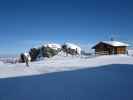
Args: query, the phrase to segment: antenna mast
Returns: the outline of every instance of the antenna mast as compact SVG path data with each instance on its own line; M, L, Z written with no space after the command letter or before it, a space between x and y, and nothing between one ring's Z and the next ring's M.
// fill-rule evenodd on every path
M110 41L115 41L116 37L116 33L112 33L111 36Z

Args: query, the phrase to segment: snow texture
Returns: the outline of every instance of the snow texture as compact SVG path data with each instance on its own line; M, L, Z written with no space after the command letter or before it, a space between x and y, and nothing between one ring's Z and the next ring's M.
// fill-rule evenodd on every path
M132 56L133 56L133 49L129 49L128 52L129 55Z
M133 57L124 55L104 56L94 57L86 59L87 58L81 57L80 56L74 57L70 56L66 57L61 53L60 54L52 58L48 59L48 58L41 61L31 63L29 68L24 65L26 64L5 64L0 62L0 100L133 100L133 77L132 79L133 73Z
M65 43L65 45L68 47L66 48L70 48L76 50L77 50L78 53L81 54L81 49L78 45L71 43L67 43L69 42Z
M49 73L55 72L66 71L81 69L88 68L97 67L106 65L115 64L133 64L133 57L128 56L124 55L105 56L102 56L90 58L87 59L83 57L78 56L74 57L70 56L66 57L65 56L60 54L52 58L45 58L44 60L30 63L30 67L26 67L24 63L10 64L0 64L0 78L18 77L23 76L37 75Z
M71 71L57 72L55 73L38 75L25 77L10 78L6 79L0 79L0 100L133 100L133 77L132 79L133 73L133 65L122 64L115 64L111 65L101 66L93 68L88 68L77 70ZM124 58L124 57L121 59L127 59L128 57ZM116 59L120 59L119 56L118 58L114 58ZM28 68L24 69L28 71ZM102 59L106 61L108 60Z
M103 43L108 44L112 46L126 46L126 47L130 45L127 44L122 42L116 41L102 41Z
M44 47L48 47L56 50L61 49L61 45L59 44L45 44Z

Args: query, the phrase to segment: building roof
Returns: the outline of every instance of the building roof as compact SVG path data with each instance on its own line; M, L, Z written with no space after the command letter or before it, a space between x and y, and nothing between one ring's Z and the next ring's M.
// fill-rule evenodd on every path
M127 44L122 42L116 41L102 41L103 43L108 44L112 46L130 46Z
M95 48L99 43L103 43L114 47L126 47L130 45L127 44L122 42L116 41L102 41L98 43L92 48Z

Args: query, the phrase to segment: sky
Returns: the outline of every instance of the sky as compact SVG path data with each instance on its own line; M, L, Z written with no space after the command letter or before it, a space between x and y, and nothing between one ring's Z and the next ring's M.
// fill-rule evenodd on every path
M90 46L96 42L104 40L109 40L112 36L117 40L119 40L132 43L133 41L133 1L131 0L0 0L0 54L18 54L24 52L30 48L38 45L44 43L52 43L56 42L57 43L72 42L77 44Z

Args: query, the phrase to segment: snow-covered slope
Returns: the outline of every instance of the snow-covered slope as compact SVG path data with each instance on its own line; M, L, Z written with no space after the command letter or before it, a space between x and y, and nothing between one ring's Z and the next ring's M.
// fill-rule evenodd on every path
M73 70L85 68L98 67L105 65L116 64L133 64L133 57L123 55L115 56L102 56L90 58L87 59L80 57L77 56L75 57L70 56L66 57L62 55L58 55L54 57L49 59L48 58L41 61L30 63L30 67L26 67L25 64L1 64L0 62L0 78L4 78L13 77L23 76L36 75L41 74L54 72L65 71Z

